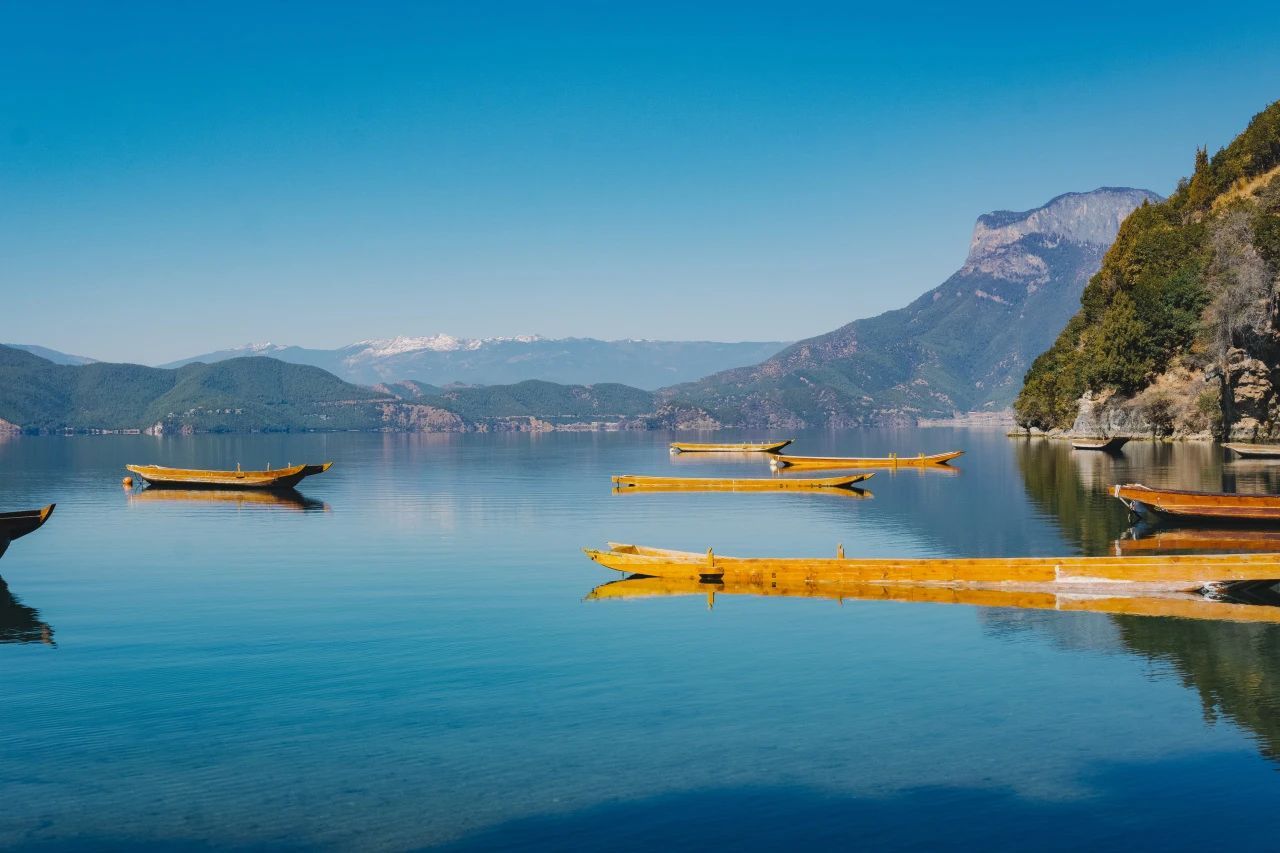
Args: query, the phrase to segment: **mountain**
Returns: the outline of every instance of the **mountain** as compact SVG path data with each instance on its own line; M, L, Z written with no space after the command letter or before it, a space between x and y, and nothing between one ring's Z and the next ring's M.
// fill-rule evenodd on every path
M1079 308L1052 344L1032 365L1014 408L1021 426L1114 434L1229 436L1237 440L1280 439L1280 315L1276 311L1277 283L1280 278L1280 101L1255 116L1240 135L1211 158L1204 149L1196 152L1194 173L1165 202L1143 206L1125 221L1099 272L1083 291Z
M22 350L0 346L0 432L32 433L74 431L222 432L340 430L447 431L535 430L639 426L654 406L654 394L619 384L567 385L532 380L508 386L440 388L412 381L372 389L350 384L319 368L262 357L235 358L213 364L196 363L170 369L121 364L60 365Z
M605 341L588 338L549 339L537 336L461 340L444 334L431 337L405 337L365 341L331 350L272 344L252 344L177 361L163 366L171 369L195 362L213 363L231 358L257 355L323 368L350 382L367 385L408 380L437 385L458 383L469 385L509 384L533 379L565 384L620 383L648 389L694 380L707 374L760 361L783 349L785 342L742 342L738 343L625 340Z
M81 365L93 363L97 360L81 356L68 354L37 345L21 344L0 344L2 346L25 351L60 365Z
M720 372L693 383L665 389L661 396L670 403L703 409L714 421L726 425L790 428L912 422L919 418L949 417L959 412L1004 410L1013 401L1031 358L1044 349L1075 310L1083 286L1097 270L1122 221L1138 206L1161 199L1147 190L1105 187L1088 193L1066 193L1031 211L997 211L978 217L964 265L942 284L903 308L848 324L832 332L793 345L756 366Z

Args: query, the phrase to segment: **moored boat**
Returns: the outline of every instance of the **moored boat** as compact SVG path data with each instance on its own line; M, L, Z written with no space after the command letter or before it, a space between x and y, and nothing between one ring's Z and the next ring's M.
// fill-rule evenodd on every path
M4 553L11 542L40 528L52 514L56 505L51 504L39 509L0 513L0 556Z
M1112 452L1120 450L1131 439L1127 437L1114 437L1108 438L1104 438L1072 440L1071 444L1074 449L1081 450L1104 451Z
M873 583L1035 589L1196 591L1210 585L1257 580L1280 580L1280 553L1134 556L903 559L895 558L846 558L839 547L835 558L742 558L717 555L710 549L705 553L675 551L611 542L607 551L584 549L589 558L603 566L620 572L667 578L722 578L728 581L834 583L869 582Z
M189 489L290 489L303 479L330 470L331 461L320 464L288 466L279 469L260 471L243 471L238 468L233 471L178 469L159 466L126 465L127 470L137 474L153 487L177 487Z
M682 453L704 452L719 453L740 453L744 452L761 453L775 453L792 443L791 439L779 441L756 443L713 443L671 442L670 447L671 452Z
M1113 495L1137 515L1154 519L1169 518L1185 521L1205 520L1256 523L1280 523L1280 496L1239 494L1167 489L1154 489L1141 484L1118 484L1113 487Z
M888 457L821 457L780 455L770 458L770 466L776 468L792 467L801 468L892 468L915 467L924 468L947 465L950 461L963 455L963 451L952 451L944 453L929 455L921 453L916 456L904 456L892 455Z
M1226 443L1223 446L1242 458L1257 459L1280 459L1280 445L1270 444Z
M708 491L713 490L736 491L767 491L788 490L851 489L857 484L873 477L873 472L832 477L820 478L701 478L625 475L613 476L612 481L617 490L690 491Z

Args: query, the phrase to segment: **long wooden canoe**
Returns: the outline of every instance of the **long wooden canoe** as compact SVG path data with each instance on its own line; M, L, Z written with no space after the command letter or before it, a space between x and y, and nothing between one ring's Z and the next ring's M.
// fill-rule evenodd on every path
M781 441L757 443L708 443L674 442L670 444L670 452L683 453L701 452L724 453L738 453L742 452L763 453L775 453L792 443L791 439Z
M827 478L703 478L621 475L612 477L613 485L620 490L685 491L765 491L788 490L852 489L856 483L862 482L872 477L874 473L861 473Z
M51 504L39 509L0 513L0 557L4 554L11 542L40 528L54 512L56 504Z
M714 606L717 595L820 598L839 601L856 600L951 604L975 606L1152 616L1240 622L1280 622L1280 607L1215 600L1196 593L1171 592L1131 595L1044 591L873 583L836 583L830 584L679 579L642 576L634 576L599 585L587 595L587 600L609 600L677 596L705 596L709 608Z
M770 466L776 468L790 467L803 468L889 468L946 466L951 460L963 455L963 451L953 451L945 453L926 455L922 453L916 456L864 457L815 457L780 455L770 458Z
M1242 458L1263 459L1280 459L1280 445L1270 444L1228 443L1222 445Z
M1114 452L1119 450L1131 439L1127 437L1111 437L1113 438L1079 439L1071 441L1073 449L1084 450Z
M1205 520L1247 522L1280 522L1280 496L1159 489L1153 489L1138 483L1113 486L1113 495L1139 516L1155 518L1169 517L1184 521Z
M332 466L331 461L320 464L288 466L280 469L261 471L228 471L177 469L158 466L126 465L127 470L137 474L153 487L164 487L230 489L291 489L306 477L326 472Z
M883 558L876 559L844 558L842 547L835 558L738 558L714 554L710 549L705 553L673 551L612 542L608 551L583 549L594 562L620 572L668 578L722 578L727 581L840 583L861 582L926 585L990 585L1031 589L1055 589L1059 588L1121 590L1198 590L1212 584L1260 580L1280 580L1280 553L1243 554L1070 557L965 558L915 559Z

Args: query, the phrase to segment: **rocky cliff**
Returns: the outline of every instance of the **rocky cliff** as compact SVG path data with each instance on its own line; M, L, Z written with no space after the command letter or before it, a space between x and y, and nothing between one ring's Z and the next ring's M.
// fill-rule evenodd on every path
M913 423L920 418L946 418L958 412L1005 410L1014 399L1031 358L1044 349L1077 307L1081 290L1098 267L1121 222L1139 205L1160 198L1149 191L1125 188L1103 188L1090 192L1064 194L1029 212L997 211L977 218L967 258L954 275L904 308L850 323L832 332L795 344L756 366L718 373L699 381L659 392L664 400L704 412L718 424L796 428L811 425L850 426L874 423Z

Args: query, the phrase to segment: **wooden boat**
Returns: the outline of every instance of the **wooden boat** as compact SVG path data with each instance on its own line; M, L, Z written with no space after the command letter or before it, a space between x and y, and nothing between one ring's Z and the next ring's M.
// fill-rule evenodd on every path
M1111 438L1085 439L1073 440L1071 443L1073 448L1079 450L1084 450L1114 452L1119 450L1131 439L1127 437L1113 437Z
M1186 521L1204 520L1250 522L1280 522L1280 496L1156 489L1139 484L1125 484L1113 486L1113 494L1133 512L1144 517L1160 519L1166 517Z
M159 466L126 465L127 470L137 474L153 487L164 487L230 489L291 489L304 478L325 472L333 463L327 462L319 465L299 465L264 471L243 471L238 468L234 471L176 469Z
M792 443L791 439L781 441L758 443L707 443L673 442L669 445L671 452L680 453L704 452L723 453L739 453L743 452L762 453L775 453Z
M0 555L4 554L11 542L40 528L52 514L56 505L51 504L39 509L4 513L0 513Z
M1230 450L1242 458L1259 459L1280 459L1280 445L1270 444L1226 443L1222 446Z
M792 467L801 468L892 468L915 467L923 468L947 465L950 461L964 454L962 450L930 455L904 456L893 455L881 458L847 457L815 457L779 455L770 459L770 466L776 468Z
M897 558L847 559L839 546L836 558L738 558L706 553L684 552L611 542L607 551L583 549L592 560L615 571L667 578L716 578L745 582L875 583L1116 592L1163 590L1197 591L1211 585L1243 581L1280 580L1280 553L1134 556L901 559Z
M329 511L329 506L322 501L306 497L293 488L263 490L247 489L226 490L219 488L204 488L196 489L168 487L164 488L149 488L127 491L130 504L164 503L168 502L217 503L234 504L238 507L253 506L268 506L301 511Z
M716 596L803 597L840 601L851 600L908 602L1166 617L1239 622L1280 622L1280 607L1219 600L1196 593L1174 592L1154 592L1140 595L1102 594L1082 594L1074 592L1032 591L876 583L838 583L830 584L679 579L643 576L632 576L598 586L586 596L588 600L610 600L678 596L705 596L709 608L714 607Z
M618 490L691 491L708 491L712 490L741 491L811 490L822 489L852 489L855 484L869 479L874 473L864 473L824 478L699 478L622 475L613 477L612 482Z

